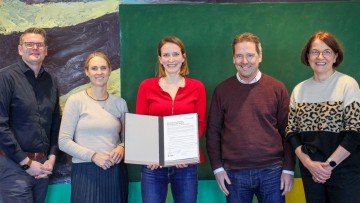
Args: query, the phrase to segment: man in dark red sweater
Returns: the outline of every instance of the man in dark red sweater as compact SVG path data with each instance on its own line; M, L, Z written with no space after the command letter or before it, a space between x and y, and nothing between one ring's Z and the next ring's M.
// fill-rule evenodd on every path
M294 154L288 143L284 142L285 130L289 108L289 96L283 83L259 71L258 67L262 60L262 54L261 45L258 37L250 33L244 33L236 37L233 42L233 62L237 70L237 74L220 83L214 91L209 114L207 132L207 149L217 182L221 190L225 193L227 202L251 202L255 193L259 202L274 203L286 202L284 196L293 187L294 165Z

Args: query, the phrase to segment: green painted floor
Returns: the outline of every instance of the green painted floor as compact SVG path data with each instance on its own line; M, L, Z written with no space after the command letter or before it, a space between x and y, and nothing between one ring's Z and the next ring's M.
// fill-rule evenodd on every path
M222 192L218 188L217 183L213 180L200 180L199 183L198 199L197 200L198 203L225 203L225 197ZM46 201L46 203L70 203L71 184L57 184L55 185L50 185ZM129 185L129 203L141 203L141 199L140 182L131 182ZM173 201L170 192L167 199L167 203L173 203ZM254 200L254 203L258 201Z

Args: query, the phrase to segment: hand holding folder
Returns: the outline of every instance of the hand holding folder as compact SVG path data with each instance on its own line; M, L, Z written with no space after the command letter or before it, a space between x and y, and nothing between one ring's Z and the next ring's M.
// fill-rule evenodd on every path
M178 164L182 164L199 163L199 147L198 124L198 118L196 113L178 115L161 117L157 116L140 115L136 114L126 113L125 118L125 163L148 165L151 164L158 164L161 166L172 166Z

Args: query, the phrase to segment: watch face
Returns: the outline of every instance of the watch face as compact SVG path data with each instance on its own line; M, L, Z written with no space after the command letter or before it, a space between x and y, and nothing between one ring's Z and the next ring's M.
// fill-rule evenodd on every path
M335 161L330 161L329 164L331 167L335 167L337 165Z
M26 170L30 168L30 166L26 164L24 165L23 165L20 167L24 170Z

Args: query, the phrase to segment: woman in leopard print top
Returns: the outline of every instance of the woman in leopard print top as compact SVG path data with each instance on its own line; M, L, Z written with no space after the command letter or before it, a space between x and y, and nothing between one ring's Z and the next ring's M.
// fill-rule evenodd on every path
M325 32L316 32L309 40L302 51L301 60L304 65L311 67L314 73L313 77L302 82L295 87L291 95L289 119L287 129L287 139L294 149L300 161L300 169L305 191L306 199L307 203L321 203L332 202L339 203L360 202L360 195L356 194L360 191L360 149L359 145L360 127L360 93L358 83L351 77L334 70L342 63L344 56L343 50L339 42L332 34Z

